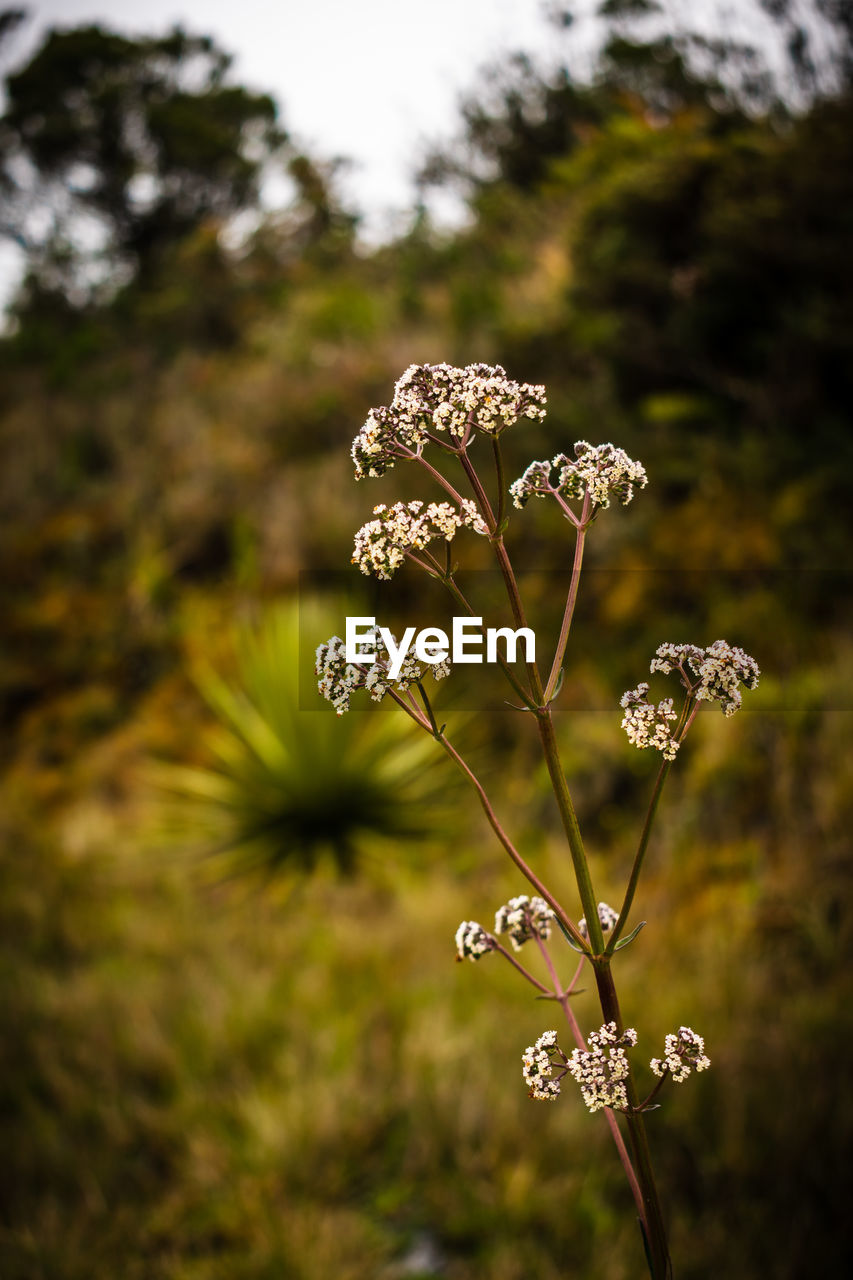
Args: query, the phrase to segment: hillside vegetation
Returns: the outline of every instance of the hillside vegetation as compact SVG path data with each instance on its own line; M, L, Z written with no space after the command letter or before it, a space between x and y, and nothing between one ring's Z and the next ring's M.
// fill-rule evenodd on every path
M820 1275L850 1259L846 1175L853 1125L846 1061L851 1044L850 474L853 467L853 102L843 80L798 112L749 105L693 74L676 47L614 46L594 85L529 73L468 115L464 140L431 162L431 177L464 184L470 217L456 231L438 230L423 207L396 241L367 252L336 193L334 170L291 144L269 100L233 86L211 42L142 47L91 28L33 61L0 125L4 156L27 144L45 201L62 188L83 144L25 123L47 84L82 67L106 138L121 93L161 131L160 203L144 218L119 194L146 159L85 149L97 173L90 204L109 231L97 271L75 252L73 210L56 240L37 243L0 352L0 559L3 587L0 959L2 1162L0 1272L9 1280L362 1279L436 1273L458 1280L629 1280L641 1266L629 1202L602 1126L571 1098L541 1109L524 1096L519 1055L544 1027L542 1010L496 964L454 965L453 931L523 890L472 802L422 745L373 709L339 724L313 701L311 658L363 587L349 562L353 534L377 502L415 496L404 471L355 485L349 442L409 363L486 361L548 389L548 417L506 439L514 472L581 439L614 441L646 465L649 489L594 527L558 721L566 764L604 898L624 882L655 769L620 733L619 694L642 679L657 643L729 639L756 656L764 674L749 709L732 722L703 716L669 787L638 908L649 924L619 969L625 1007L648 1043L684 1020L702 1029L714 1067L688 1091L672 1091L650 1127L680 1280ZM571 898L557 815L525 720L491 693L477 716L470 687L445 704L521 847ZM554 633L570 549L557 515L534 503L509 526L543 637ZM293 182L293 202L236 249L223 229L258 193L251 164L222 166L250 124ZM209 59L207 152L182 75L190 58ZM387 596L416 605L420 583L402 573ZM273 764L259 746L258 716L278 744ZM592 992L577 999L582 1026L594 1015Z

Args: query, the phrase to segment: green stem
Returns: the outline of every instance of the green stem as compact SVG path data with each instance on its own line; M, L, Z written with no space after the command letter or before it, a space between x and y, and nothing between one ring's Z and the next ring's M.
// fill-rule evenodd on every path
M504 582L516 628L524 628L528 626L518 586L504 542L502 534L497 533L497 524L490 503L475 469L464 450L458 455L474 492L476 499L490 532L490 539ZM537 706L542 706L543 692L540 676L535 662L527 662L526 666L534 701Z
M648 808L618 919L607 945L606 954L612 955L628 920L653 825L663 788L671 766L672 761L662 760Z
M671 1280L671 1270L662 1215L655 1182L643 1117L638 1111L629 1110L625 1115L634 1159L629 1162L634 1170L642 1204L641 1220L649 1258L652 1280ZM548 902L573 938L577 946L586 953L587 944L560 904L535 874L514 846L501 825L479 780L458 752L442 733L436 731L435 720L429 707L428 718L410 706L393 690L389 690L392 697L411 718L435 738L473 786L492 829L511 859L544 900ZM591 956L604 1022L614 1021L620 1033L624 1027L610 968L610 956L598 954ZM629 1108L637 1108L640 1102L630 1074L626 1084ZM596 925L600 936L601 928L596 910L587 915L590 942ZM541 727L545 721L553 734L549 713L543 711L537 718ZM566 797L569 790L559 768Z
M472 607L456 583L451 572L442 568L429 551L425 551L423 558L410 551L406 551L405 556L408 561L445 585L452 595L471 617L476 616ZM528 692L515 676L508 662L501 654L497 652L496 657L505 677L527 710L534 710L535 706Z
M534 662L527 665L532 694L537 703L536 719L549 773L572 857L577 884L587 922L590 946L594 954L600 954L605 948L588 864L577 819L559 756L551 713L544 700L544 693L538 668ZM502 575L516 627L527 627L527 622L516 578L502 536L492 537L492 544ZM475 469L465 454L461 452L460 459L476 495L488 505L484 510L490 529L494 529L494 519Z
M650 1105L661 1090L669 1077L670 1073L670 1069L666 1067L661 1077L646 1098L640 1104L640 1111L644 1111L648 1109Z
M625 1115L633 1156L633 1164L641 1191L644 1210L645 1237L652 1280L671 1280L672 1270L662 1212L653 1171L644 1118L639 1111L639 1100L631 1072L625 1082L629 1108ZM625 1030L610 966L610 956L592 957L601 1008L606 1022L614 1021L619 1035Z
M422 683L418 681L416 686L419 692L429 721L429 725L432 736L438 739L440 736L440 731L428 696Z
M605 1022L614 1021L621 1034L622 1020L610 966L610 956L604 954L604 940L587 859L575 811L560 759L551 711L543 699L536 714L537 724L549 774L569 846L578 888L586 919L592 963ZM671 1268L664 1226L643 1117L629 1110L626 1120L634 1158L632 1162L644 1207L641 1216L652 1280L670 1280ZM516 625L523 625L524 612L515 578L503 542L501 538L494 540L495 551L502 569ZM636 1089L629 1073L626 1088L630 1108L639 1105ZM535 663L530 683L535 696L539 696L541 685Z
M396 691L388 689L390 696L419 726L429 732L450 757L475 789L488 821L498 839L512 860L541 897L549 904L581 951L587 955L587 943L562 906L535 874L515 847L501 824L481 783L465 760L438 727L428 696L422 684L418 682L417 687L422 697L426 714L420 713L416 706L409 705Z
M618 920L606 948L606 954L612 955L619 939L625 928L633 901L664 784L673 762L663 759L660 766L644 823ZM682 707L673 737L679 743L683 740L698 711L700 703L688 694Z
M490 826L516 866L557 914L578 947L592 961L604 1022L614 1021L620 1034L624 1028L610 966L611 956L605 952L604 940L584 846L571 797L559 756L551 712L545 697L536 662L527 664L537 723L546 763L572 858L577 885L587 922L588 943L512 844L495 815L486 792L465 761L443 735L430 726L433 735L475 789ZM629 1108L625 1118L634 1159L629 1161L639 1193L638 1204L652 1280L671 1280L672 1273L660 1204L655 1182L645 1125L631 1073L625 1082ZM491 535L491 542L502 574L516 628L528 625L514 572L488 498L463 446L458 454ZM579 537L575 555L576 567L560 640L567 640L580 574L583 540Z
M578 888L586 918L590 944L594 954L600 954L604 949L604 942L587 860L577 819L560 760L550 710L544 701L544 693L538 668L534 662L527 664L532 694L537 703L536 718L548 769L572 857ZM516 578L502 536L498 535L492 537L492 546L501 571L516 627L527 627L527 621ZM478 476L467 455L463 452L460 459L478 500L487 505L481 507L491 530L495 528L494 518Z
M586 920L590 947L594 957L604 952L604 940L587 859L577 818L559 756L552 716L549 708L541 707L535 715L546 763L572 858L577 885Z
M527 664L533 697L537 700L536 719L549 773L572 857L577 884L587 922L590 945L594 954L600 954L605 947L587 860L577 819L559 756L550 708L544 703L543 689L536 662ZM495 537L493 541L493 548L501 570L516 626L525 627L527 623L516 579L502 537ZM479 481L469 461L463 458L472 479L479 487Z

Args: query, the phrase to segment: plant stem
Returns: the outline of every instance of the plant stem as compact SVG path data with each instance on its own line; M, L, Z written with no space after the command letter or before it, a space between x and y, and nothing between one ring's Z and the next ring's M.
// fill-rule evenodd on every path
M646 1098L640 1105L640 1110L643 1111L647 1109L661 1090L669 1077L671 1073L669 1067L666 1067L661 1077Z
M578 530L571 584L554 661L545 692L535 661L527 664L536 720L546 763L571 854L576 880L587 923L588 945L571 920L514 847L497 818L485 791L471 769L442 733L436 731L431 709L429 730L473 786L494 833L520 871L555 912L593 967L604 1022L615 1022L619 1035L624 1030L611 968L611 950L606 951L586 854L571 796L559 756L549 700L559 676L577 597L583 555L585 528L588 518L588 498L581 519L574 521ZM630 1073L625 1082L629 1108L625 1117L634 1160L629 1158L613 1115L614 1136L638 1207L652 1280L671 1280L672 1273L661 1208L654 1177L644 1119L640 1112L636 1088ZM490 533L490 540L502 575L516 628L528 625L517 582L493 509L462 443L458 454ZM663 780L659 780L646 823L624 913L630 906ZM573 1013L568 1006L568 994L561 993L557 981L554 987L571 1028L583 1041ZM427 721L415 713L414 718L426 728Z
M434 467L421 455L410 452L408 457L417 462L424 468L425 468L435 481L461 506L462 502L462 497L451 483Z
M508 662L499 652L496 658L506 678L517 695L524 703L527 710L533 710L535 705L531 700L529 693L521 684L515 676ZM478 616L451 574L441 577L444 584L456 600L465 610L472 617Z
M497 524L490 502L476 471L463 447L458 456L474 492L477 503L491 535L494 535Z
M625 1081L628 1104L626 1119L633 1156L633 1163L641 1190L644 1209L645 1237L652 1280L671 1280L672 1271L661 1207L654 1176L644 1118L639 1111L639 1100L631 1072ZM614 1021L618 1034L622 1035L624 1028L608 956L598 956L591 959L596 979L601 1007L606 1022Z
M465 452L460 452L460 461L468 478L480 509L489 529L491 543L501 571L515 622L517 627L526 627L527 623L516 579L501 534L497 532L497 523L487 496L475 468ZM541 685L537 670L536 679L538 695L541 699Z
M664 784L668 775L672 762L664 759L661 763L647 812L618 919L607 945L606 954L612 955L626 924L633 901L650 836Z
M418 680L417 685L429 722L429 726L433 737L437 739L440 737L440 731L428 696L424 688L422 683Z
M586 918L591 960L605 1022L614 1021L620 1034L623 1027L616 991L610 967L610 954L605 954L604 939L587 859L575 811L559 755L551 710L543 698L536 713L537 724L547 767L571 854L578 889ZM643 1207L641 1217L652 1280L668 1280L672 1273L661 1208L653 1171L643 1115L628 1109L626 1120L634 1158L632 1164L640 1190ZM516 625L523 625L524 612L515 577L501 537L492 541L501 567ZM639 1105L636 1087L629 1073L626 1088L630 1109ZM542 686L534 663L530 681L535 696L539 696Z
M593 953L590 958L592 964L605 1023L614 1021L620 1035L624 1028L610 965L610 955L604 953L603 933L594 899L586 857L569 791L558 756L550 710L544 707L537 717L549 772L568 839L580 892L586 915L587 929ZM672 1275L665 1231L643 1117L629 1108L626 1120L633 1153L633 1165L641 1191L644 1208L642 1219L653 1280L665 1280ZM630 1108L638 1107L638 1095L630 1073L625 1083Z
M590 948L594 956L599 955L604 951L604 940L586 855L574 807L559 756L550 708L541 706L536 715L538 729L549 774L571 854L578 888L587 924Z
M624 930L633 900L664 783L673 762L663 759L660 766L644 823L625 895L617 922L606 949L607 955L612 955L620 936ZM684 738L698 711L700 703L688 694L680 713L673 738L680 743Z
M579 524L576 531L576 541L572 575L563 618L554 658L543 698L544 704L549 704L554 696L563 662L574 612L582 566L587 525L591 503L588 492L584 498L584 502Z
M604 942L588 865L576 816L559 757L550 709L547 705L537 665L533 662L526 664L533 697L537 704L535 711L542 746L570 849L578 888L586 918L591 950L597 954L604 950ZM501 534L492 537L492 546L501 571L516 627L527 627L527 621L517 581ZM476 471L465 453L461 451L460 458L491 531L495 529L494 517Z
M506 491L503 458L499 437L495 436L492 441L496 472L496 478L498 494L498 509L496 517L496 527L500 529L504 521L506 501Z
M576 1044L582 1052L586 1052L587 1046L570 1003L570 996L582 971L585 960L581 958L571 982L565 991L561 990L559 980L551 960L546 944L536 936L554 986L555 995L562 1008ZM646 1211L642 1191L615 1116L611 1108L604 1108L605 1117L632 1193L640 1220L647 1235Z
M536 891L553 909L579 948L586 954L588 944L562 906L536 875L515 847L498 820L487 794L479 780L463 758L442 733L435 738L475 789L486 817L496 836L512 860Z
M555 912L582 952L586 955L587 943L562 906L535 874L515 847L502 826L481 783L465 760L438 727L428 696L422 684L417 683L427 714L420 713L416 706L412 706L393 690L388 691L393 700L422 728L426 730L441 746L467 778L476 791L485 814L496 836L513 861L525 877Z
M537 979L525 968L515 958L502 944L498 943L496 939L493 939L494 945L494 949L506 959L522 976L542 993L550 996L551 993L548 987Z

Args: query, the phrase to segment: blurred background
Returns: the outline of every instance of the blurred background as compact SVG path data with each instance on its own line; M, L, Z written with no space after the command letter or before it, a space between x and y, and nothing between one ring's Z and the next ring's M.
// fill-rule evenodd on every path
M613 0L579 7L498 4L495 31L477 5L457 22L403 3L383 45L325 3L325 45L296 27L287 55L322 83L327 112L293 123L287 85L241 78L256 24L207 29L202 5L143 18L132 3L1 14L0 229L7 309L0 345L3 774L0 782L1 1272L5 1280L392 1280L396 1277L627 1280L644 1269L629 1196L603 1124L570 1096L548 1109L528 1101L519 1055L554 1019L494 956L476 967L453 964L458 921L482 920L524 887L442 760L382 706L335 718L312 692L313 647L376 600L423 608L422 583L403 572L377 596L349 565L352 536L377 502L416 494L406 470L356 487L348 454L352 437L409 363L487 361L549 389L549 417L508 437L511 475L581 439L614 441L647 466L649 488L594 525L557 725L600 896L618 905L657 766L621 733L618 696L644 678L658 643L729 639L759 660L762 684L733 721L704 711L671 775L635 911L649 924L617 965L622 1005L648 1059L681 1021L705 1034L713 1070L665 1097L649 1123L679 1278L803 1277L849 1262L851 831L850 495L853 346L853 11L847 0L767 0L735 7ZM578 903L532 729L487 681L480 696L456 674L437 696L440 717L495 795L514 840L573 912ZM541 641L554 637L571 549L565 524L543 502L515 515L509 533ZM388 136L365 132L349 169L336 127L365 104L376 119L402 119L412 132L403 172ZM384 65L436 96L383 99ZM599 1025L592 992L576 1000L582 1027ZM474 539L458 551L486 568Z

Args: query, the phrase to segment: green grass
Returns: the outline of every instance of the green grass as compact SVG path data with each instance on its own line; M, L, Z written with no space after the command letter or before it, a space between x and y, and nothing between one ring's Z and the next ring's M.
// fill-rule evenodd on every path
M631 1203L603 1124L569 1092L553 1107L527 1100L519 1054L556 1017L494 956L476 965L454 963L453 932L462 917L488 921L494 908L523 887L478 820L459 809L452 839L377 844L357 877L338 878L326 862L311 876L258 886L256 879L212 880L197 859L157 843L151 793L126 761L118 738L78 761L73 799L50 810L38 807L36 777L18 774L4 791L0 966L3 1036L0 1270L5 1280L231 1280L395 1277L418 1240L429 1239L451 1280L628 1280L643 1270ZM619 961L620 993L627 1018L638 1027L642 1060L660 1052L663 1033L685 1020L706 1036L712 1071L667 1095L649 1123L681 1280L766 1274L796 1280L809 1256L837 1264L845 1249L844 1168L853 1126L842 1046L849 1038L849 919L843 904L846 787L823 772L841 754L849 713L816 712L808 759L803 757L801 726L765 714L708 718L672 791L637 905L648 926ZM520 749L500 762L515 781L497 796L530 858L572 898L565 857ZM605 896L620 882L630 847L630 829L595 826L594 872ZM578 743L593 726L603 771L617 767L625 747L594 718L574 717L562 729ZM597 1026L593 992L577 997L581 1026ZM719 743L723 730L745 769L740 783ZM116 773L125 785L118 798L103 787ZM803 782L799 799L791 798L791 773Z

